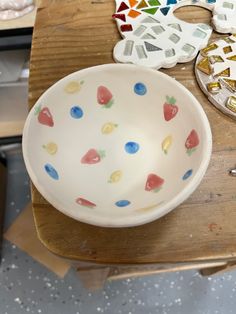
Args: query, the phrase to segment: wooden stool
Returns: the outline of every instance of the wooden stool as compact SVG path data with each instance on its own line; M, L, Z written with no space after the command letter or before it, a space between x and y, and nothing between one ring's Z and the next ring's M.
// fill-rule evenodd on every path
M2 151L0 146L0 266L1 264L1 258L2 240L3 223L4 215L6 195L7 175L6 163L6 159Z
M114 279L137 275L196 268L223 267L235 260L236 252L236 180L228 175L228 170L236 164L236 125L234 121L223 115L210 104L198 87L193 71L194 62L184 64L179 64L172 69L162 71L175 78L194 94L202 105L210 121L213 134L213 153L209 168L204 179L199 187L186 202L166 216L149 224L137 227L120 229L111 229L96 227L78 222L64 215L52 207L39 193L33 186L32 193L33 210L37 232L40 239L50 251L64 258L74 260L77 264L83 278L87 278L88 272L94 277L99 269L98 283L103 282L106 277ZM40 0L37 14L32 46L29 95L29 103L31 108L41 94L51 85L71 72L94 65L113 62L112 55L112 50L119 37L116 25L111 17L115 9L115 4L113 0L50 1L46 0ZM177 14L180 18L187 15L191 22L210 22L210 12L192 7L183 9Z

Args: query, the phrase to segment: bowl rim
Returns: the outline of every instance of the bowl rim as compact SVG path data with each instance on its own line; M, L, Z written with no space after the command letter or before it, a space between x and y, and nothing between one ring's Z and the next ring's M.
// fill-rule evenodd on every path
M37 100L29 112L23 129L22 142L23 160L24 158L25 165L30 178L34 185L43 197L54 207L62 213L80 222L96 226L117 228L132 227L142 225L153 221L160 218L168 213L185 201L195 190L202 180L208 167L211 158L212 148L212 134L210 124L205 112L199 102L191 92L186 87L176 80L168 75L159 71L138 65L130 64L118 64L113 63L109 64L106 64L94 66L73 72L65 76L49 87ZM154 74L158 77L166 80L173 84L173 83L189 97L199 115L199 118L205 131L205 139L204 156L195 175L191 181L177 194L156 211L154 209L150 212L146 212L145 214L141 214L134 217L133 221L125 220L125 217L115 218L108 218L103 216L99 217L90 215L85 219L72 214L65 211L64 207L48 193L44 186L40 184L30 164L27 153L29 130L31 119L34 114L34 109L36 105L62 81L67 80L76 74L74 73L80 73L80 75L93 73L94 71L101 70L107 71L113 68L130 69Z

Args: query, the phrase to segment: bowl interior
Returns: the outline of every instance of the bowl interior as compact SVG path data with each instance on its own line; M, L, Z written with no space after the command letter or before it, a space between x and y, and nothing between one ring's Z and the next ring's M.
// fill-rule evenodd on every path
M80 221L103 226L125 226L136 225L150 221L165 214L189 196L203 177L209 161L211 149L211 134L207 118L199 103L184 87L166 75L156 71L131 65L117 65L100 66L76 72L59 81L42 95L28 116L23 135L23 151L27 169L34 184L45 198L60 211Z

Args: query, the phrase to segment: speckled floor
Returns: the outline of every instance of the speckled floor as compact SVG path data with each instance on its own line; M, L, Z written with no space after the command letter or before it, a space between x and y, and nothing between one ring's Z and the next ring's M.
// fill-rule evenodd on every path
M54 314L91 314L96 313L119 314L152 314L156 313L165 314L236 314L236 272L231 272L203 279L196 271L190 271L160 275L156 275L140 278L123 280L107 283L102 291L89 292L84 289L74 269L71 269L62 280L8 241L4 240L2 263L0 267L0 314L20 314L31 313ZM5 223L5 229L9 227L19 213L29 201L29 183L19 147L7 152L9 165L8 184L8 190Z

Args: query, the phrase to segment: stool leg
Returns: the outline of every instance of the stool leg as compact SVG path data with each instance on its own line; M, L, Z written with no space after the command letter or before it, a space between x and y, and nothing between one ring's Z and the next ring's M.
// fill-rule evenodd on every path
M225 263L225 265L209 268L207 268L200 270L200 274L203 276L209 276L217 274L226 272L227 271L231 271L235 269L236 269L236 262L227 262L229 263Z
M110 269L109 267L103 268L94 268L78 269L78 274L85 288L92 291L102 289L109 275Z
M2 235L3 223L5 206L6 190L7 171L6 168L6 160L4 154L0 152L0 265L1 263L1 251Z

